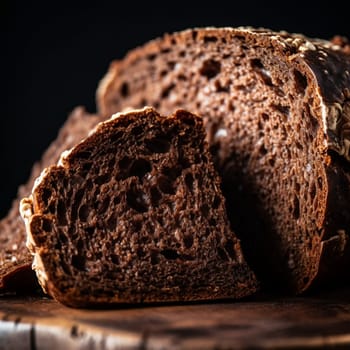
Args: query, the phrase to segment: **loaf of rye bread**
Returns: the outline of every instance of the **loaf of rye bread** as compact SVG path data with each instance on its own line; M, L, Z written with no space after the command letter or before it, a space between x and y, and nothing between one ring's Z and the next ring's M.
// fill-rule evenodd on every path
M57 300L69 306L86 307L118 303L186 301L244 297L256 291L257 283L254 275L243 258L239 242L231 230L227 217L219 179L211 159L201 119L183 110L178 110L170 117L162 117L151 107L115 115L99 125L88 137L62 156L58 165L49 166L36 181L31 197L21 200L21 214L26 223L28 238L27 245L34 257L33 267L44 290Z
M127 106L138 108L146 104L155 106L162 113L166 114L175 109L181 107L203 116L208 139L217 169L223 180L223 191L226 198L229 218L241 241L247 260L267 286L280 285L290 291L299 293L305 290L315 281L329 281L331 276L349 276L350 266L350 210L350 47L345 38L337 37L330 41L306 38L302 35L248 28L202 28L166 35L128 53L124 59L112 63L108 72L99 85L97 97L99 113L109 115Z
M26 293L32 291L38 286L36 278L31 268L32 261L32 257L26 246L26 233L24 224L19 212L19 207L20 199L30 194L35 180L44 168L57 162L62 152L68 148L70 148L82 139L87 136L88 132L101 120L96 116L88 114L83 107L76 107L72 112L58 134L57 139L51 144L43 155L41 160L34 165L27 183L19 188L17 198L13 202L7 216L0 221L0 293L13 292Z

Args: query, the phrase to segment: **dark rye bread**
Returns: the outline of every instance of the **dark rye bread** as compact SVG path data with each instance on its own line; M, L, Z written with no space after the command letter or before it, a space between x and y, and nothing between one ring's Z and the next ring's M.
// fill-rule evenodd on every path
M83 107L76 107L72 112L58 134L57 139L53 141L43 155L40 161L34 164L29 178L26 184L19 188L17 198L13 201L12 206L7 215L0 222L0 293L9 292L13 292L26 293L32 291L38 286L35 275L31 269L32 257L26 246L26 233L24 224L19 212L19 207L20 199L30 194L35 180L43 169L57 162L62 152L68 148L70 148L87 135L90 129L94 127L100 120L97 116L88 114Z
M331 42L318 39L308 39L301 35L246 28L208 28L189 30L164 36L130 52L123 60L112 63L107 74L100 84L97 97L99 112L107 115L128 106L137 108L146 104L153 105L165 114L179 106L203 116L208 138L218 171L223 179L223 190L227 201L228 213L234 229L240 237L247 260L265 282L275 287L279 283L290 291L299 293L307 289L317 275L319 280L328 281L330 276L345 271L349 275L350 185L350 48L345 39L338 37Z
M68 152L64 153L58 165L47 168L37 180L30 198L23 199L21 203L21 213L26 223L28 235L28 246L34 257L33 267L43 288L57 300L69 306L84 307L118 303L186 301L209 299L244 297L256 291L257 285L255 277L243 259L239 242L231 230L226 216L224 199L221 193L219 178L214 168L205 138L202 119L180 109L170 117L161 117L152 107L116 115L108 121L101 123L91 135Z

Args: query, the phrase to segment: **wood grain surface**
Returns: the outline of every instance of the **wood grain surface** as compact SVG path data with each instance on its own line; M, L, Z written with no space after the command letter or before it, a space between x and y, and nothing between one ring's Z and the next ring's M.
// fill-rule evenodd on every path
M166 349L319 349L323 348L350 349L350 289L343 289L321 295L287 298L260 297L238 302L231 301L178 305L120 306L111 310L87 310L66 308L53 300L43 297L20 298L16 297L0 297L0 349L28 349L32 350L43 349L53 350L58 349Z

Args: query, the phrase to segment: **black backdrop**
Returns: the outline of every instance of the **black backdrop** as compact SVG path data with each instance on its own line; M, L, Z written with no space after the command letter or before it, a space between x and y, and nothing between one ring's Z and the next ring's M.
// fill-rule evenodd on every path
M184 1L152 3L146 1L116 0L112 2L97 1L93 2L61 1L56 5L51 1L32 1L0 0L1 27L0 66L1 81L0 162L0 217L5 214L16 192L18 185L26 181L31 167L54 137L70 111L77 105L85 105L90 112L95 111L95 91L99 80L105 73L111 60L123 57L127 50L165 33L196 26L236 26L245 25L266 27L277 30L285 30L328 39L336 33L350 37L350 22L347 9L330 0L325 3L305 1L285 1L275 2L244 0L239 2L232 0L223 1L209 0L198 2Z

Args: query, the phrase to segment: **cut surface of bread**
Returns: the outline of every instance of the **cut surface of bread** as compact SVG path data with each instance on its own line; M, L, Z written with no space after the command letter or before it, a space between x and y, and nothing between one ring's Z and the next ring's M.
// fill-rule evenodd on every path
M146 104L155 106L163 114L181 106L202 116L217 169L223 180L223 189L232 226L241 240L247 260L267 286L280 285L290 291L298 293L307 289L315 279L326 281L339 272L349 271L350 242L350 174L349 170L350 152L350 46L344 38L337 37L332 42L318 39L309 39L301 35L248 28L198 28L164 36L128 53L125 59L111 63L109 71L100 84L97 96L99 112L108 115L128 106L138 108Z
M41 160L34 165L27 183L19 188L17 198L13 201L12 206L7 215L0 222L0 293L10 292L25 293L34 291L38 286L35 274L31 269L32 257L26 246L26 233L24 224L19 212L20 199L30 194L35 180L43 169L57 162L62 152L68 148L70 148L87 135L90 129L94 127L100 120L97 116L88 114L83 107L77 107L72 112L58 134L57 138L48 148L43 155Z
M44 289L57 300L67 305L81 307L117 303L186 301L226 298L240 298L255 292L257 287L256 279L243 258L239 242L232 232L226 215L224 199L221 193L219 177L215 171L208 148L201 119L180 109L170 117L160 116L152 107L116 115L99 125L91 135L68 152L64 153L58 165L47 168L37 180L30 198L23 199L21 203L21 213L26 222L28 237L27 244L34 256L33 266Z

